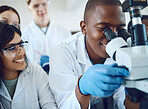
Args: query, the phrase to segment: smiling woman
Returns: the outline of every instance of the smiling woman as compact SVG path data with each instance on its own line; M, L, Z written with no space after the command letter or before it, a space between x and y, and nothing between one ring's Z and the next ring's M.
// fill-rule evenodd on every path
M23 46L21 49L17 50L17 51L13 49L15 47L14 44L20 42L21 40L21 32L16 28L12 26L7 25L3 25L1 22L2 26L0 28L1 32L0 33L0 41L1 47L0 45L1 56L2 70L4 78L4 79L9 80L17 78L18 74L18 71L16 70L24 70L26 68L25 55L25 50ZM18 64L17 61L18 60L22 60L22 64ZM11 72L9 75L10 70ZM12 70L13 69L15 70Z
M47 75L42 69L39 65L30 63L26 60L26 55L24 45L28 41L22 41L21 37L21 31L17 28L15 26L0 22L0 109L10 109L15 106L15 109L37 109L41 108L57 109L57 107L53 96L51 92L48 80L48 76Z

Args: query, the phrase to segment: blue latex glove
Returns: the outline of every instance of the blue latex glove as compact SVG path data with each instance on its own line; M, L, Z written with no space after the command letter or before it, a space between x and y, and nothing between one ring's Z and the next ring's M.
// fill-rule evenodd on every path
M118 67L118 65L117 64L107 65L97 64L92 66L83 74L84 75L80 78L79 83L79 88L81 93L85 95L89 95L102 97L106 97L111 96L114 92L114 91L120 87L124 80L123 77L125 76L129 76L129 72L126 69Z
M42 55L40 59L40 64L41 66L48 75L49 72L49 56L45 55Z

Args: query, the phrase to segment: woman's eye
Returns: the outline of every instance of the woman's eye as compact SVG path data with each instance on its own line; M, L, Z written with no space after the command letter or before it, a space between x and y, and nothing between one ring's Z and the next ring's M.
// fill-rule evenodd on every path
M8 49L8 51L12 51L16 49L16 47L12 47Z

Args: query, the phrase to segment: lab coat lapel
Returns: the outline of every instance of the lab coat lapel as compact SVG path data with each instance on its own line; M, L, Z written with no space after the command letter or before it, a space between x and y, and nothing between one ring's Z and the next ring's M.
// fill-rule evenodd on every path
M22 92L25 87L27 83L28 73L29 73L29 69L28 66L25 70L20 73L16 87L16 88L13 99L15 99L15 97L16 97Z
M92 64L89 58L88 54L86 50L85 43L85 36L83 35L79 36L81 37L77 37L79 38L77 44L77 59L78 61L81 65L83 69L83 74L88 68L88 67L92 66Z
M44 35L44 34L34 21L32 21L30 25L31 28L32 26L31 30L34 37L40 36L41 37L45 36Z
M31 30L30 31L32 32L29 33L31 37L29 37L29 41L30 47L33 47L28 49L30 50L28 54L30 54L27 56L32 55L31 57L35 56L34 57L34 62L39 63L40 59L39 61L41 55L43 54L46 55L45 50L46 52L46 45L44 44L48 43L44 41L47 41L45 39L45 35L35 23L33 20L30 25ZM40 53L37 53L38 52Z
M53 28L54 24L54 21L53 23L50 19L50 24L48 26L47 31L45 35L45 36L50 37L52 37L47 35L52 34L54 26Z
M78 61L81 65L84 71L85 73L87 69L91 66L92 66L92 64L89 58L88 54L86 50L85 43L85 36L81 34L82 35L78 37L77 48L77 59ZM110 58L106 59L106 60L104 64L111 64L116 62L114 61Z
M11 101L11 98L8 92L8 91L5 86L3 82L2 83L2 79L0 82L1 82L0 95L10 101Z

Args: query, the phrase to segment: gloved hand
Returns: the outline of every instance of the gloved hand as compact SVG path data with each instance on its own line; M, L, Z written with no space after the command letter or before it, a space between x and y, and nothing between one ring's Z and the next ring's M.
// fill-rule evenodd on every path
M40 64L41 66L48 75L49 72L49 56L45 55L42 55L40 59Z
M118 67L118 65L117 64L107 65L97 64L95 65L94 65L89 68L88 69L83 75L80 79L79 82L79 88L81 93L85 95L89 95L103 97L107 97L112 95L116 89L118 89L123 82L124 81L123 77L125 76L129 76L129 72L126 69Z

